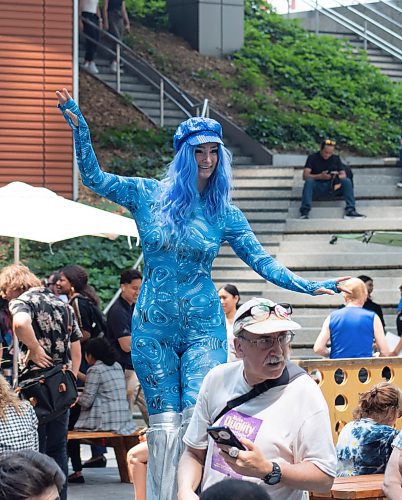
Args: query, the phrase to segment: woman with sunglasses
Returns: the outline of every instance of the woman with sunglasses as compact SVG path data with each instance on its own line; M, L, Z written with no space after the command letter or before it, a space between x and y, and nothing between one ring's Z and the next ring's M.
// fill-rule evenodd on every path
M332 294L341 289L338 284L346 278L319 282L306 280L296 275L273 259L258 242L242 212L231 204L231 154L223 145L221 124L209 118L191 118L180 125L175 132L173 142L176 153L163 180L123 177L102 171L92 148L88 126L76 103L72 100L67 90L57 92L60 109L73 132L78 163L83 183L98 194L126 207L133 215L141 238L144 256L144 277L140 293L134 312L132 326L132 359L146 398L150 419L148 442L150 451L148 492L154 500L161 498L165 500L175 496L175 471L171 465L176 463L179 454L181 425L186 426L193 410L202 380L211 368L227 360L225 319L218 296L210 275L213 261L218 253L222 242L227 241L241 258L265 279L290 290L311 294Z

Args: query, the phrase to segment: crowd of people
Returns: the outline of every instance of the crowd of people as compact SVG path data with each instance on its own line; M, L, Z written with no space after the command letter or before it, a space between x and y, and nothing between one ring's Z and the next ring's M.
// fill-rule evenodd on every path
M238 255L263 278L292 291L314 295L342 293L346 305L327 317L315 346L316 352L330 358L373 356L373 347L383 356L398 353L387 348L380 311L370 296L371 277L309 281L295 274L267 254L254 235L243 213L231 203L231 155L224 145L220 123L208 118L189 118L178 127L172 139L176 153L163 180L123 177L101 170L92 147L88 127L78 107L65 88L57 94L60 109L73 131L78 164L84 185L129 209L137 224L144 252L143 275L130 269L120 276L120 295L105 319L99 308L99 300L84 268L75 264L65 265L43 283L25 266L16 263L0 270L0 290L9 312L2 339L14 334L21 345L21 366L33 376L60 365L74 372L79 392L74 404L42 420L37 410L16 396L4 378L0 380L0 389L4 395L0 417L0 430L7 444L2 453L18 453L27 449L27 468L35 465L36 450L55 460L53 483L43 484L43 489L56 488L61 499L67 499L67 483L85 483L82 468L106 466L105 448L92 447L92 457L83 465L78 442L67 442L68 429L116 432L127 436L134 432L133 411L137 404L148 427L145 440L128 452L128 464L137 499L174 500L226 498L223 492L249 490L250 498L303 499L305 491L327 492L338 475L383 472L389 456L394 465L401 442L393 427L402 409L400 389L389 384L380 384L361 396L354 418L341 432L337 450L334 446L327 403L317 383L290 359L291 342L302 326L292 318L292 306L258 297L241 304L238 287L229 283L217 291L211 279L212 263L223 241L227 241ZM377 440L380 451L373 458L367 450ZM389 470L386 484L395 489L395 474ZM349 198L349 217L359 217ZM68 476L68 455L74 471ZM346 193L350 182L340 182ZM12 472L4 464L5 478ZM339 181L346 179L340 170Z

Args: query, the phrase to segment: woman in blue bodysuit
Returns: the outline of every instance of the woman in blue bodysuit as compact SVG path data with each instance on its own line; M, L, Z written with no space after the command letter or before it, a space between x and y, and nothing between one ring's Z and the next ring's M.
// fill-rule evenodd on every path
M227 351L225 317L215 288L211 279L211 265L224 241L229 243L237 255L265 279L290 290L311 294L336 292L343 278L321 282L308 281L294 274L266 253L256 238L242 212L230 203L231 185L231 155L223 145L221 125L214 120L206 118L191 118L180 125L174 135L175 156L163 180L124 177L101 171L92 147L88 127L78 107L65 89L57 94L61 111L73 130L77 159L83 184L99 194L127 208L137 223L144 254L144 276L132 323L132 359L146 398L149 412L151 429L148 435L150 458L147 489L150 498L167 500L175 497L174 482L168 469L176 460L177 453L172 450L176 444L180 425L188 420L197 397L202 380L211 368L226 361ZM165 466L155 464L157 471L152 468L157 458Z

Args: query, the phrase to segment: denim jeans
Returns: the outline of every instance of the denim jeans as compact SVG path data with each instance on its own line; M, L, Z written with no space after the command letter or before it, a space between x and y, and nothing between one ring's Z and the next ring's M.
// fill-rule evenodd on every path
M319 181L312 179L307 179L304 184L300 212L303 213L309 213L313 199L329 196L331 193L331 181ZM344 179L338 179L341 184L340 192L344 197L346 205L345 210L351 210L355 209L355 201L352 182L348 177Z
M66 410L63 414L50 422L38 426L39 444L39 451L53 458L65 474L67 478L68 474L67 449L67 438L69 414L69 410ZM60 500L67 500L67 479L66 481L60 494Z

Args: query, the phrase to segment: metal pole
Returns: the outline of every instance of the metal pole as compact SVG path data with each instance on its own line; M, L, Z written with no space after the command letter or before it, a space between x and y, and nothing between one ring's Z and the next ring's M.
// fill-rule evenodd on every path
M160 126L161 128L164 127L164 82L162 78L161 77L160 84Z
M315 7L315 19L316 21L315 32L318 36L319 32L319 15L318 4L318 0L316 0Z
M367 20L365 20L364 23L364 42L363 40L364 46L364 50L367 51Z
M20 262L20 239L17 237L15 237L14 240L14 264L19 264Z
M116 45L116 62L117 66L116 81L116 89L119 94L121 90L121 84L120 65L120 45L118 42Z
M73 55L73 95L75 100L79 105L79 28L78 30L79 22L79 17L78 0L74 0L73 9ZM77 200L79 195L79 190L78 167L75 152L74 150L73 157L72 187L72 194L73 200ZM75 146L73 146L73 147L75 151Z
M14 333L13 335L13 353L12 382L14 389L18 384L18 367L19 349L19 345L17 337ZM20 264L20 240L17 236L14 239L14 264Z
M204 102L201 114L201 117L208 117L209 115L209 110L208 99L204 99Z
M18 384L18 370L19 348L19 344L17 336L13 332L13 358L12 379L12 384L13 388L16 388Z

